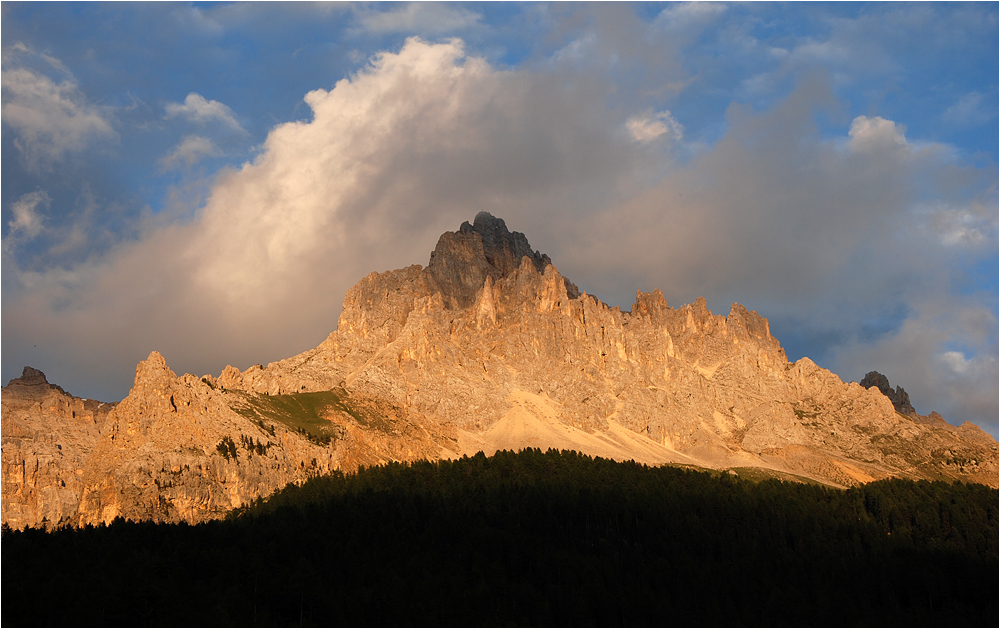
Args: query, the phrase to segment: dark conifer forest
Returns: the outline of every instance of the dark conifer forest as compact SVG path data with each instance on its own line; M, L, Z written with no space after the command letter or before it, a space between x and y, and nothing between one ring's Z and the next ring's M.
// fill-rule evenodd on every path
M614 462L567 452L528 450L448 461L395 464L314 479L232 513L226 519L193 526L117 521L108 526L50 532L4 530L2 537L2 625L6 626L678 626L998 626L998 493L982 485L885 480L845 490L772 480L753 482L727 474Z

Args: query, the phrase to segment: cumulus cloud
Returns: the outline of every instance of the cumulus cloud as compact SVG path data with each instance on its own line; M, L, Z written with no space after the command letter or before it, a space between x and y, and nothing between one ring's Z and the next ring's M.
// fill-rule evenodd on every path
M725 313L736 300L772 319L772 330L825 335L836 350L814 358L849 380L877 368L910 392L917 407L926 411L921 386L948 402L937 407L950 419L996 417L996 323L986 302L963 297L953 285L957 255L995 255L995 220L961 218L995 205L996 187L967 198L975 168L944 162L941 153L911 150L901 124L878 117L856 117L833 143L819 134L814 120L839 104L824 79L807 80L790 96L765 112L736 104L728 109L723 137L681 165L648 148L653 140L679 137L684 129L666 111L627 118L606 104L607 86L599 81L568 81L540 72L498 70L481 58L467 55L459 39L435 44L412 38L397 52L381 53L351 77L305 95L312 118L275 126L253 161L218 174L208 199L186 223L153 216L136 242L123 243L103 258L65 269L17 275L18 289L4 292L3 323L20 332L3 349L41 341L82 374L96 361L118 375L123 396L135 363L157 348L178 371L218 373L226 362L241 367L276 360L315 346L334 328L345 291L366 273L426 262L438 236L485 209L503 217L586 291L627 309L637 289L661 288L673 307L705 295L714 311ZM973 249L951 245L948 228L932 228L939 214L944 226L956 224L985 235ZM908 159L883 159L887 152L907 150ZM934 234L913 247L914 232Z
M629 133L634 140L641 143L648 143L664 135L674 141L682 141L684 128L673 116L668 109L654 114L649 110L643 114L629 118L626 122L626 127Z
M168 103L165 108L167 118L181 117L197 123L203 123L215 121L220 122L234 130L245 133L241 125L237 122L234 112L227 106L219 101L209 100L199 94L192 92L187 95L183 104L174 102Z
M368 272L426 262L439 234L486 209L507 217L539 247L558 230L560 208L586 207L607 198L618 179L643 170L643 163L615 138L617 125L593 95L528 74L493 70L483 59L467 56L459 40L434 45L412 38L398 52L378 54L356 75L305 95L313 119L278 125L271 131L253 162L219 174L206 202L189 222L169 222L162 216L151 216L138 241L122 243L110 255L67 269L18 275L19 286L5 292L3 323L24 332L15 339L5 338L5 349L46 336L46 346L58 347L61 362L97 380L108 377L86 367L95 356L105 356L102 370L114 370L125 387L135 364L153 349L160 349L178 371L217 372L228 362L242 367L279 359L315 346L334 328L345 291Z
M68 154L81 151L93 141L116 138L107 111L88 102L71 75L58 82L42 73L18 65L19 55L14 53L33 54L27 47L20 45L5 56L4 68L0 75L2 87L2 120L16 136L14 143L28 167L34 170L49 168ZM53 58L43 55L42 59L62 73L67 74L64 66Z
M189 135L184 138L171 152L160 160L161 167L167 170L183 165L189 167L203 158L217 156L222 154L212 141L207 138L196 135Z
M850 138L849 145L851 151L871 153L900 153L906 150L908 145L905 135L905 127L897 126L895 122L878 116L870 117L862 115L857 117L852 122L848 134Z

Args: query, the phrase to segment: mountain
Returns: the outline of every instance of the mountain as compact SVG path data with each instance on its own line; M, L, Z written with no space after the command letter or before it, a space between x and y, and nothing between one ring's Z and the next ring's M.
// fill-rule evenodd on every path
M998 442L970 422L955 428L935 414L926 417L896 409L912 409L902 389L890 391L885 376L869 374L864 384L846 383L806 358L790 364L764 317L735 303L725 317L710 313L704 299L672 309L659 291L638 294L630 312L609 307L561 275L548 256L532 250L524 234L509 231L503 220L481 211L473 221L442 235L427 265L368 275L348 291L336 330L316 348L288 359L242 371L228 366L218 377L176 376L157 352L138 365L130 395L108 412L94 442L74 446L73 461L84 461L79 477L77 510L60 510L61 521L77 524L107 522L116 517L195 522L221 517L228 510L315 475L387 462L452 457L529 447L567 449L618 460L729 469L738 474L808 480L841 487L889 477L962 480L998 487ZM29 458L66 429L39 416L36 425L51 425L52 434L20 438L18 450L8 458L8 403L21 409L23 384L12 383L3 389L4 513L29 514L24 495L50 492L49 475L7 481L8 470L27 469Z
M86 462L100 438L100 428L115 405L72 396L59 387L48 383L43 372L26 366L21 377L13 379L2 390L2 455L0 459L0 483L2 487L2 521L14 528L43 525L57 525L75 522Z

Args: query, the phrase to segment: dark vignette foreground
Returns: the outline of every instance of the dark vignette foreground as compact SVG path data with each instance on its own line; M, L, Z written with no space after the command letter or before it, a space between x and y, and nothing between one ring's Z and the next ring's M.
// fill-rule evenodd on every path
M355 475L318 478L231 514L227 520L195 526L116 522L109 526L79 530L3 532L2 546L2 622L3 626L406 625L734 625L889 625L998 626L998 494L985 486L891 480L842 491L777 481L749 482L726 475L614 462L566 452L526 452L372 468Z

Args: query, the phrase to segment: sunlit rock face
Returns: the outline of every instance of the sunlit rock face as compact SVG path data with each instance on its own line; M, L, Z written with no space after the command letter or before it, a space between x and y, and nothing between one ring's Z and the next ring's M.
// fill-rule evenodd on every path
M25 366L22 376L11 380L2 390L2 459L0 465L2 482L2 522L12 527L37 526L54 527L75 522L83 481L85 463L100 438L100 429L114 405L72 396L57 386L48 383L44 372Z
M131 394L92 427L90 441L74 448L79 465L74 493L59 501L61 522L104 523L116 517L193 522L220 517L228 510L313 475L385 462L447 457L525 447L573 449L596 456L655 464L673 463L713 468L762 468L776 477L810 479L838 487L888 477L957 479L997 486L997 442L971 423L955 428L936 415L918 416L899 387L888 398L878 383L846 383L806 358L790 364L764 317L735 303L726 316L712 315L703 299L672 309L659 291L638 294L632 309L624 312L578 290L523 234L509 231L503 221L483 211L455 232L443 233L425 269L418 265L365 277L347 293L337 328L319 347L289 359L241 371L229 366L217 377L176 376L156 351L138 366ZM4 522L37 526L39 507L29 507L23 484L8 488L8 387L4 389ZM16 459L25 467L30 447L22 437Z

